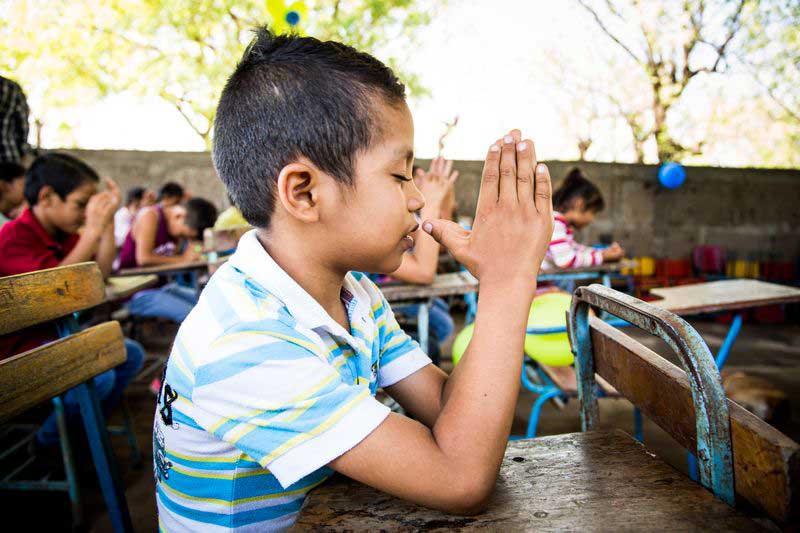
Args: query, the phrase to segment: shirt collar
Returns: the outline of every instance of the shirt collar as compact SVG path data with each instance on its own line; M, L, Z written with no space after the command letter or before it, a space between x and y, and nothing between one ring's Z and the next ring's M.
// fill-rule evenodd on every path
M256 230L251 230L241 237L236 251L228 263L253 279L264 288L283 302L292 316L300 323L310 329L322 327L334 334L351 338L350 334L326 312L322 306L274 261L258 240ZM346 277L344 285L353 297L358 299Z

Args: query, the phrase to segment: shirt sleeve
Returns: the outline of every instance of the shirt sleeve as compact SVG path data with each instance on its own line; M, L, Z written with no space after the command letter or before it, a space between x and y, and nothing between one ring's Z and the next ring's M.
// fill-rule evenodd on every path
M566 224L557 219L554 221L554 233L548 251L554 265L559 268L575 268L600 265L603 261L602 252L580 244L575 241Z
M428 356L412 338L401 329L390 306L376 286L378 301L372 309L378 328L380 348L380 363L378 371L378 387L384 387L391 386L419 370L432 362Z
M272 472L284 488L322 467L352 448L372 432L388 415L389 409L371 396L368 386L344 383L336 370L313 351L313 345L290 328L279 324L271 329L280 333L244 331L229 334L215 342L214 350L233 354L198 368L191 398L195 411L195 420L207 431L238 448Z

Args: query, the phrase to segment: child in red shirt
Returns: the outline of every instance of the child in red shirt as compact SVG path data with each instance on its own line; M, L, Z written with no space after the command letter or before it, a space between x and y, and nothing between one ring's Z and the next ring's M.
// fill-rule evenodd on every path
M115 253L113 216L120 202L120 194L115 182L105 179L107 191L97 192L99 177L93 169L78 159L65 154L51 153L36 159L27 172L24 193L29 206L20 217L3 225L0 229L0 277L95 260L105 276L110 272ZM141 368L145 352L139 343L126 339L127 360L119 366L96 377L94 381L105 412L118 402L125 387ZM53 324L43 324L17 333L0 337L0 360L58 338ZM39 444L49 445L58 443L58 434L55 417L51 414L37 434ZM77 414L77 400L72 390L63 395L68 416Z

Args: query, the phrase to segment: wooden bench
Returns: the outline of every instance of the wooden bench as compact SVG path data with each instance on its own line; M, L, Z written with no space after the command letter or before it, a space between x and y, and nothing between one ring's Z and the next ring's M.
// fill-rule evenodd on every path
M99 402L95 392L93 378L125 361L126 354L122 332L118 322L106 322L79 332L72 313L93 307L103 302L106 297L102 275L96 263L83 263L74 265L8 277L0 278L0 335L16 332L25 328L55 320L61 339L0 361L0 424L42 402L52 398L58 416L61 443L68 480L61 482L46 479L22 482L19 486L22 490L64 490L69 492L73 507L73 520L79 525L81 521L81 511L74 465L70 464L72 452L63 416L63 405L59 395L74 387L78 394L81 414L101 486L115 531L132 531L132 526L123 490ZM11 489L10 479L5 478L2 488Z
M494 497L486 512L476 517L455 517L405 502L340 476L310 493L294 529L316 528L335 530L448 528L462 530L490 528L500 530L539 529L598 530L702 529L757 530L761 527L733 507L737 498L758 508L780 524L793 524L798 518L797 474L800 463L800 446L726 398L711 354L699 335L686 322L671 313L599 285L579 288L574 295L569 324L571 342L575 353L583 433L509 442ZM622 431L596 431L598 416L595 381L596 372L687 448L698 451L702 486L683 476ZM587 314L590 307L611 313L666 340L678 354L689 375L612 326Z

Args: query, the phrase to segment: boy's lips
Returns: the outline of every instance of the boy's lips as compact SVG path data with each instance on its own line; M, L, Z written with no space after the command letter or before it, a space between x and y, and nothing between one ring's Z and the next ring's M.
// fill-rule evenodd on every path
M407 231L405 236L403 237L402 242L406 249L411 249L414 245L414 239L411 234L412 234L419 229L419 224L417 223L408 231Z

